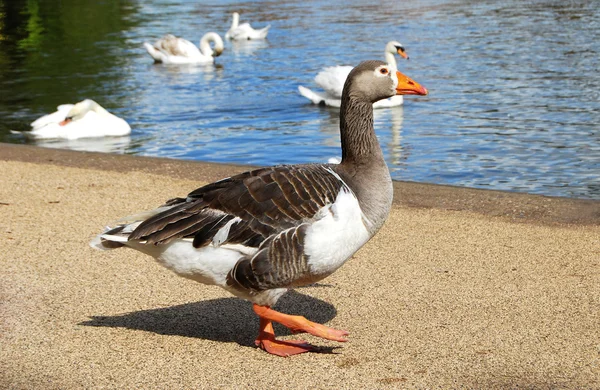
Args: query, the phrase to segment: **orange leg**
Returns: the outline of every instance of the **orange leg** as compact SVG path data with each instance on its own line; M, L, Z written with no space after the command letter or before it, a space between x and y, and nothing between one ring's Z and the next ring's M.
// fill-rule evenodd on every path
M260 318L260 329L259 334L255 342L257 346L270 353L281 356L289 356L301 353L313 351L318 351L315 347L301 340L294 340L286 341L276 340L272 325L272 321L278 322L287 327L294 333L305 332L309 333L315 336L331 340L343 342L348 340L344 337L350 333L334 329L312 322L301 316L294 316L281 313L271 309L267 306L261 306L254 304L253 309Z

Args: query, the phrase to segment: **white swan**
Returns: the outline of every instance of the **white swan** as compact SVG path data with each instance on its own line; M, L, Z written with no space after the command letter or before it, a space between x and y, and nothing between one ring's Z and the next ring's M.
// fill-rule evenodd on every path
M245 23L239 24L239 13L235 12L233 14L233 18L231 27L228 31L225 36L226 39L237 40L243 40L264 39L266 38L270 25L258 30L251 27L249 23Z
M57 111L53 113L43 116L31 123L32 130L21 132L11 131L33 139L67 139L71 140L83 138L114 136L123 136L131 133L131 129L126 121L110 113L94 101L90 99L86 99L76 104L67 104L58 106Z
M335 107L340 107L343 87L347 77L353 67L351 66L332 66L325 68L318 73L314 80L325 92L323 93L318 93L302 86L297 86L300 94L313 102L314 104ZM399 54L403 58L408 59L404 46L400 43L396 41L391 41L386 44L384 53L386 62L393 68L397 70L397 63L395 58L395 54ZM379 108L399 106L403 104L403 96L399 95L387 99L381 100L373 104L373 108Z
M143 45L156 62L161 62L167 64L183 64L210 63L214 62L214 58L220 55L224 49L224 43L220 36L214 32L209 32L204 35L200 41L199 48L189 41L169 34L158 40L152 45L146 42ZM214 44L214 49L209 45L212 41Z

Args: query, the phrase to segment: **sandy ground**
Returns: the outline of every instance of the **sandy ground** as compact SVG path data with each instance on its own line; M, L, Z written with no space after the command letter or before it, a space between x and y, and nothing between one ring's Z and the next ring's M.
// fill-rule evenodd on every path
M343 344L304 337L331 352L283 358L268 355L253 346L258 324L249 303L233 298L220 289L185 280L158 266L152 259L129 249L101 253L88 247L88 241L108 222L138 211L156 207L170 197L183 195L204 183L240 171L241 167L49 150L0 143L0 334L0 387L20 389L72 388L343 389L447 388L600 388L600 202L583 201L397 182L397 198L389 220L378 234L343 267L320 284L291 292L278 303L277 309L350 331L350 341ZM277 329L284 338L296 338L283 329Z

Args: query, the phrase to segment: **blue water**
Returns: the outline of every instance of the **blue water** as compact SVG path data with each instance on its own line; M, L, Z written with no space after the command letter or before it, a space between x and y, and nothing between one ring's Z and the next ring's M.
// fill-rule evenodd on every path
M366 6L362 0L339 3L329 1L247 2L117 1L94 2L83 7L73 0L50 6L31 0L0 5L4 9L0 21L0 115L0 141L22 143L24 138L9 134L9 129L26 130L30 121L62 104L91 98L128 121L134 130L129 138L67 142L36 142L42 146L253 165L325 161L339 155L338 110L311 105L296 92L299 84L315 89L313 78L324 65L354 65L365 59L383 59L383 48L390 39L404 43L411 60L399 62L399 69L428 88L429 97L405 97L404 107L376 110L375 126L394 179L600 200L600 6L590 1L388 1ZM142 41L153 41L168 32L197 42L205 32L212 31L225 35L232 11L240 11L242 21L250 21L254 27L271 26L267 42L226 43L226 50L213 66L156 66L142 47Z

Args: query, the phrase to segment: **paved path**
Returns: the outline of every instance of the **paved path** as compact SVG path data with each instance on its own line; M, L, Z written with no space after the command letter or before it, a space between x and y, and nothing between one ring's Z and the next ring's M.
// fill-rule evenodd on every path
M350 331L350 342L343 344L304 337L315 344L330 348L331 353L301 355L285 359L268 355L252 346L258 323L248 303L229 296L226 292L177 277L140 253L129 250L101 252L88 248L88 242L106 223L135 212L158 206L166 199L184 194L204 183L238 172L241 167L41 149L25 146L0 144L0 388L62 388L359 389L435 388L600 388L600 202L584 201L396 182L397 198L390 217L378 235L337 272L318 285L296 290L283 298L276 308Z

